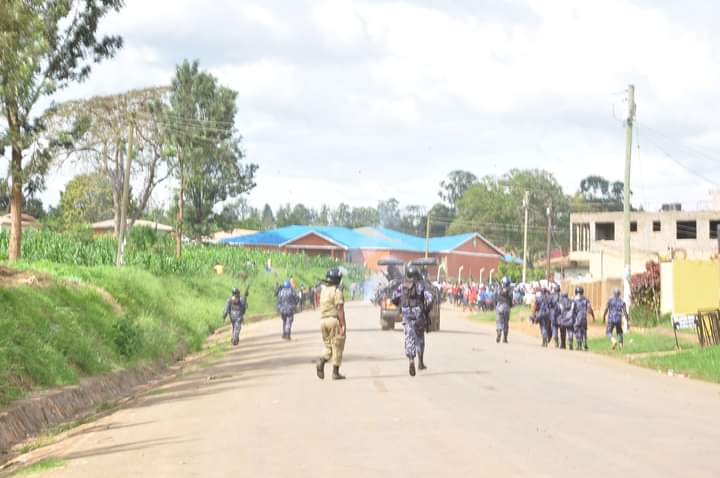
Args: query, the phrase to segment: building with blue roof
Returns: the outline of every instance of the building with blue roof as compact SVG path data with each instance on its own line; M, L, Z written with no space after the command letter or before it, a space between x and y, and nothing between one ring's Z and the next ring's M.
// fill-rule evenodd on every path
M220 244L308 254L312 256L325 255L341 260L364 266L374 270L380 269L376 262L384 258L393 257L406 262L428 255L437 259L440 265L436 268L431 268L430 272L464 280L484 281L495 273L501 260L505 258L505 253L490 242L479 233L470 233L426 239L390 229L378 227L366 227L357 229L329 226L313 226L294 225L247 235L221 239Z

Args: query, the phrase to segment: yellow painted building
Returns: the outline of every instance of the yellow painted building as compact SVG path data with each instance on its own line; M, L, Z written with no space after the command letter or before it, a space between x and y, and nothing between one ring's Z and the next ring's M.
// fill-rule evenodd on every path
M665 262L661 264L661 313L670 313L674 316L695 315L699 310L720 308L720 259L703 261L683 260L676 259L671 262Z

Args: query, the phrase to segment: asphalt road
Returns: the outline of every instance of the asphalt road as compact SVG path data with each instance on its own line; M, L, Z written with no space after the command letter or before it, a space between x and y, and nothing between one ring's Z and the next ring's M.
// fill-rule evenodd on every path
M436 477L440 476L563 477L720 477L720 386L663 375L590 353L542 349L534 338L512 333L510 345L495 344L493 325L473 323L448 310L443 312L442 332L428 335L427 363L430 369L414 378L408 376L401 331L380 332L376 308L350 304L347 308L349 327L344 369L347 381L317 380L312 362L321 350L318 315L310 312L297 316L293 343L280 340L280 319L250 325L242 333L240 345L218 361L168 385L104 419L52 450L53 456L67 460L67 467L46 473L54 477L289 477Z

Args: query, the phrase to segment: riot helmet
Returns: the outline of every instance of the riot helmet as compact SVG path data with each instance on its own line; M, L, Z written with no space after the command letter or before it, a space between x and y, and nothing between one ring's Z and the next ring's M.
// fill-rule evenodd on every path
M420 280L423 278L420 269L416 266L412 264L411 264L406 267L405 272L406 278L411 279Z
M286 280L283 284L283 288L288 289L292 288L291 287L291 282L288 280Z
M584 290L582 286L577 286L575 289L575 291L576 295L580 295L580 296L584 295Z
M509 277L505 276L504 276L501 281L502 285L505 287L506 287L510 286L511 282Z
M232 289L232 295L235 296L239 296L240 294L240 290L236 287Z
M613 296L616 298L620 298L621 293L619 288L614 288L613 291Z
M333 267L326 272L325 282L331 285L339 285L342 280L342 272L337 267Z

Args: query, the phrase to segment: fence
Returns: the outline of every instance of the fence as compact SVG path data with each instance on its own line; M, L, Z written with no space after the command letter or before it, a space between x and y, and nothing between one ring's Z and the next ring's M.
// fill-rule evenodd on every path
M700 310L698 313L696 323L698 338L699 342L702 347L720 345L720 310Z
M575 296L575 286L582 286L584 290L584 296L588 299L595 310L596 314L601 314L610 297L615 288L619 288L622 290L622 279L603 279L605 280L585 281L581 282L568 280L561 281L560 285L563 292L567 292L570 297Z

